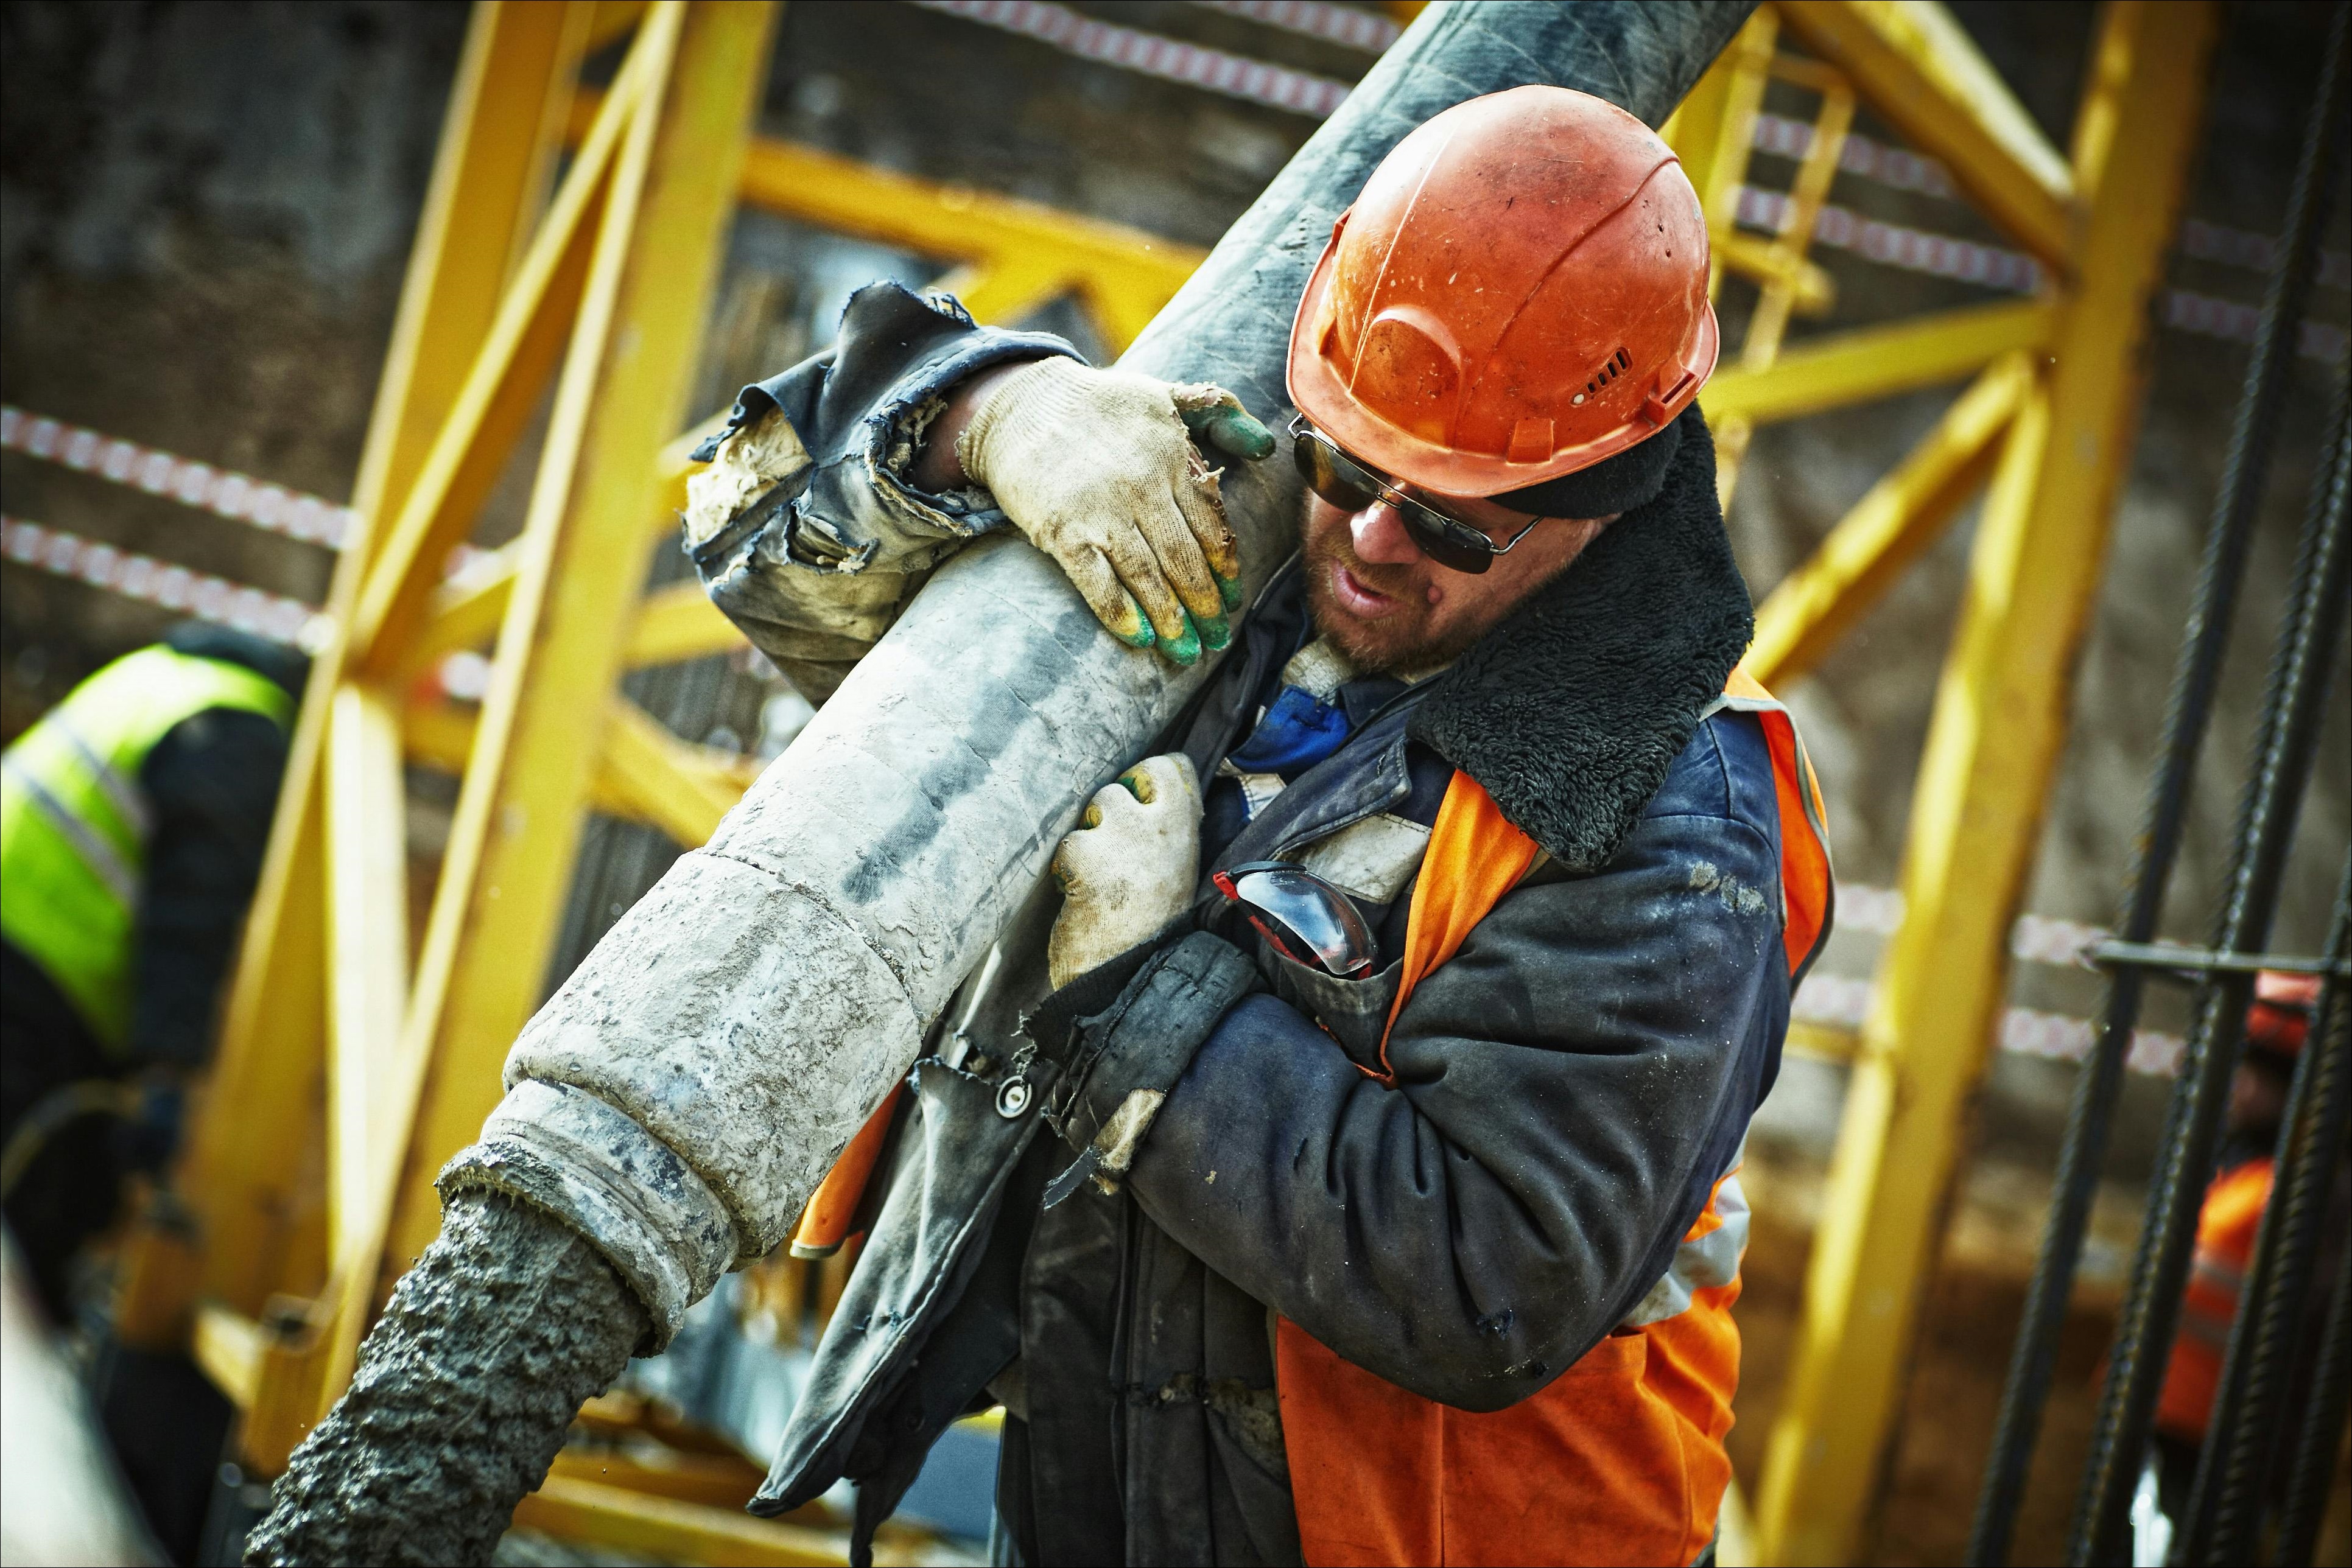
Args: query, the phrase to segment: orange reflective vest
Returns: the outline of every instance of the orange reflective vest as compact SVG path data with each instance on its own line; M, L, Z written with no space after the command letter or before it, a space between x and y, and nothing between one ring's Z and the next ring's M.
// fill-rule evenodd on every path
M2199 1218L2192 1269L2156 1416L2157 1430L2191 1443L2202 1442L2218 1387L2227 1344L2239 1310L2241 1291L2273 1185L2274 1162L2265 1155L2252 1159L2220 1174L2210 1187Z
M1746 1212L1734 1171L1726 1173L1683 1242L1667 1277L1635 1315L1534 1396L1503 1411L1475 1414L1423 1398L1345 1361L1285 1318L1277 1328L1278 1395L1302 1547L1308 1564L1459 1563L1690 1563L1710 1542L1731 1469L1724 1447L1738 1372L1739 1337L1731 1318ZM1532 867L1539 852L1467 774L1456 772L1438 813L1409 911L1406 947L1390 1029L1419 979L1454 955L1472 928ZM1819 790L1790 716L1744 669L1734 672L1717 706L1758 715L1773 760L1780 830L1786 957L1793 978L1819 948L1829 923L1832 883Z

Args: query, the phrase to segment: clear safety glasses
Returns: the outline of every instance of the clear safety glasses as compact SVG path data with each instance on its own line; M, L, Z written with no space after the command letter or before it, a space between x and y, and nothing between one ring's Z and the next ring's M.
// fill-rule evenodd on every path
M1229 903L1240 906L1253 926L1281 955L1339 978L1360 978L1371 972L1377 953L1370 933L1350 900L1334 886L1294 863L1269 861L1252 862L1212 873L1212 881Z
M1472 574L1486 572L1495 558L1513 549L1543 517L1535 517L1501 545L1481 528L1401 491L1396 483L1359 462L1298 414L1289 425L1295 465L1309 487L1324 500L1351 516L1383 501L1397 509L1410 536L1428 559L1453 570Z

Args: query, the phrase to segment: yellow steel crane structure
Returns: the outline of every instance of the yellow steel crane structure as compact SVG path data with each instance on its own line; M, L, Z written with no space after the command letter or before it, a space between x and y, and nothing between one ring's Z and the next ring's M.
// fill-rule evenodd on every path
M1202 256L1152 235L749 134L770 51L772 4L478 1L464 53L352 501L360 521L330 596L333 639L316 662L207 1098L174 1188L155 1202L127 1252L117 1321L132 1343L185 1343L243 1409L243 1455L269 1475L342 1389L366 1322L438 1224L432 1176L498 1101L502 1055L539 997L586 812L602 809L699 843L750 780L740 760L682 742L617 693L625 670L730 649L737 638L691 583L645 591L647 542L670 526L695 431L677 437L728 218L738 201L939 257L956 268L943 282L987 320L1073 294L1114 347L1132 340ZM1761 606L1751 664L1767 683L1801 679L1980 491L1985 506L1922 759L1901 882L1907 910L1860 1037L1790 1387L1754 1501L1726 1522L1726 1562L1836 1562L1857 1555L1896 1427L1916 1322L2007 984L2008 945L2065 734L2072 679L2136 429L2147 316L2197 134L2215 7L2108 0L2067 152L2056 150L1940 5L1885 0L1771 0L1665 128L1707 206L1719 268L1758 285L1745 341L1705 392L1728 493L1755 428L1938 384L1968 383L1939 422ZM2043 265L2040 295L1787 341L1789 321L1830 305L1831 280L1805 254L1853 116L1864 105L1945 166L1979 209ZM541 1527L689 1562L828 1561L823 1538L734 1514L651 1472L579 1483L562 1469L525 1515ZM1756 114L1775 78L1819 103L1781 232L1767 241L1733 226ZM457 772L459 799L419 951L408 954L403 760ZM451 582L440 576L551 386L552 404L521 536ZM419 676L451 652L488 645L492 675L478 708L451 704ZM577 79L590 52L634 30L626 59L601 94Z

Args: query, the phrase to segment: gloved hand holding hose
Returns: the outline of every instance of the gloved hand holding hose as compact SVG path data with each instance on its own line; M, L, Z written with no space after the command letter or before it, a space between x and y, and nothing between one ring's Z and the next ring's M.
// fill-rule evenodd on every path
M1050 982L1058 990L1076 977L1160 934L1188 907L1197 881L1202 800L1192 764L1181 753L1149 758L1097 793L1084 813L1083 825L1066 837L1051 864L1066 902L1050 933L1047 952Z
M1126 371L1096 370L1055 357L992 370L971 378L929 433L913 476L927 489L946 489L963 480L985 486L1023 536L1055 559L1105 626L1130 646L1153 647L1181 665L1228 644L1227 613L1239 606L1239 555L1218 496L1217 475L1193 443L1195 436L1228 455L1255 461L1274 451L1273 436L1227 391L1208 383L1171 383Z

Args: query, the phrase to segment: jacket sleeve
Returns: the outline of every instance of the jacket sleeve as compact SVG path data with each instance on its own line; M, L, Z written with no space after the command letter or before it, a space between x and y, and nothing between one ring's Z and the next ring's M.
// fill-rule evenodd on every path
M1526 883L1498 904L1453 959L1421 980L1389 1041L1394 1091L1364 1074L1305 1016L1269 994L1248 997L1222 1019L1169 1096L1134 1164L1128 1186L1152 1218L1205 1262L1349 1361L1422 1396L1473 1410L1500 1409L1533 1394L1617 1325L1662 1273L1735 1153L1785 1033L1787 993L1776 846L1755 824L1725 817L1647 817L1605 872Z
M924 433L956 384L992 363L1077 352L1059 337L979 327L956 301L944 295L918 296L894 283L877 283L851 297L834 348L772 379L742 389L727 430L694 454L708 462L727 434L780 409L808 455L802 470L705 537L684 541L710 599L814 701L823 701L889 625L931 570L962 543L1006 523L989 492L974 487L940 496L915 489L908 477Z
M175 725L149 754L140 778L155 816L135 933L135 996L131 1044L140 1061L189 1067L200 1066L210 1057L221 991L257 880L287 756L287 737L278 725L261 714L215 707Z

